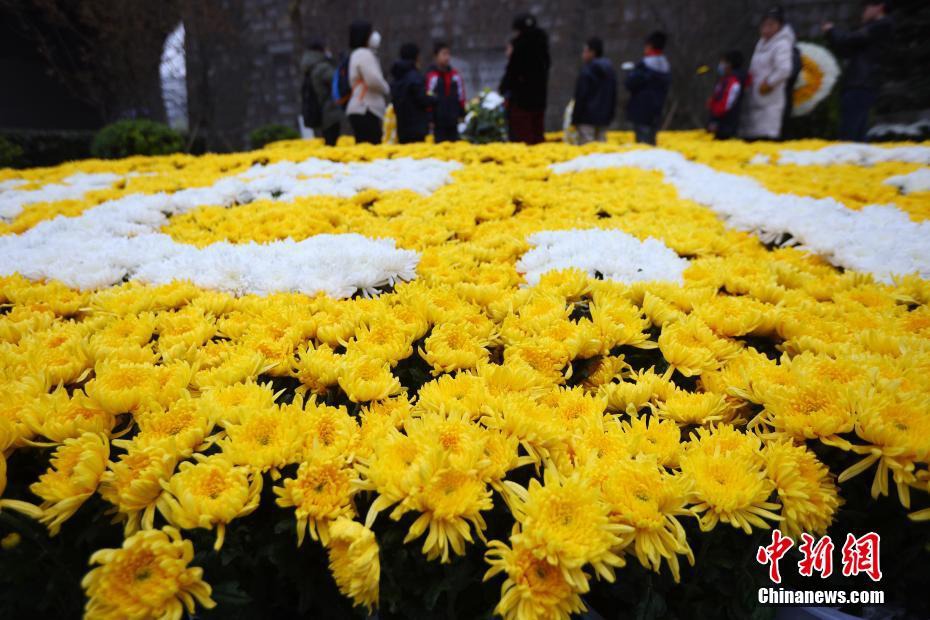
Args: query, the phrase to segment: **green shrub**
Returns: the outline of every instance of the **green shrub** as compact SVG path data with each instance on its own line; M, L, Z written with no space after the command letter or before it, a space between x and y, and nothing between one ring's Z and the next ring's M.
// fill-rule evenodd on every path
M145 119L119 121L101 129L95 136L91 145L91 156L110 159L138 155L163 155L183 151L184 141L181 135L164 124Z
M69 161L87 158L90 154L90 144L94 132L79 130L50 130L17 129L13 130L3 130L1 137L23 152L15 166L22 168L53 166Z
M22 165L23 148L1 136L0 137L0 168L11 167L16 167Z
M249 140L252 148L257 149L261 148L270 143L283 140L290 140L300 138L300 134L295 128L277 124L268 124L260 127L252 131L249 135Z

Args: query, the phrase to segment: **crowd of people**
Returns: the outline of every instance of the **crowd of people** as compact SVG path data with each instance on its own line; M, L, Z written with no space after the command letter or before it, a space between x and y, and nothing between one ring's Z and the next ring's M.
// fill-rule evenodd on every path
M452 48L443 40L432 45L432 62L424 73L420 48L412 42L400 46L398 60L392 64L389 82L383 74L378 54L382 36L368 21L357 20L349 28L349 52L338 65L322 42L311 43L300 62L304 77L302 93L304 123L331 145L337 140L345 116L357 143L381 143L384 118L390 100L396 117L397 140L402 143L423 141L431 134L436 142L459 140L459 127L466 114L466 91L463 77L451 64ZM760 36L747 66L740 50L724 51L717 65L717 79L707 103L709 129L718 139L779 140L791 111L792 94L802 67L795 34L779 5L766 11L759 25ZM890 0L865 0L860 28L846 32L827 22L822 27L826 42L845 63L840 96L840 140L864 141L870 112L876 100L880 83L880 57L892 37ZM513 20L505 71L497 90L505 99L509 140L533 144L544 142L544 120L551 63L548 36L531 14L521 14ZM669 39L663 31L654 31L645 38L642 59L622 64L623 86L628 93L626 115L638 142L655 146L672 80L671 66L664 52ZM583 46L570 119L580 143L605 140L618 106L619 74L604 55L604 40L592 36Z

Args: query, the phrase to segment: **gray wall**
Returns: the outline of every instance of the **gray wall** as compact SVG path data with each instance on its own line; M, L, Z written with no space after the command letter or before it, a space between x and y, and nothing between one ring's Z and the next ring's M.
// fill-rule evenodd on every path
M272 121L295 126L299 107L299 78L296 65L305 40L323 37L335 51L346 50L348 25L356 17L368 18L383 35L381 58L386 73L402 42L418 42L428 65L433 40L442 39L453 45L453 56L471 94L483 87L495 88L504 68L504 51L514 14L530 10L549 33L553 62L547 118L548 129L560 128L563 108L571 97L583 41L592 34L604 38L608 57L616 64L639 57L644 36L658 27L670 33L668 54L673 65L673 88L668 105L670 126L693 127L703 123L703 103L712 84L712 75L696 76L696 68L704 63L713 66L722 50L737 47L749 56L756 38L756 21L769 3L763 0L589 0L575 3L562 0L432 0L188 0L185 9L185 24L188 30L188 81L192 129L200 127L212 148L221 150L244 147L249 130ZM858 13L858 0L788 0L783 3L801 39L814 37L823 18L843 23ZM616 125L623 127L621 108Z

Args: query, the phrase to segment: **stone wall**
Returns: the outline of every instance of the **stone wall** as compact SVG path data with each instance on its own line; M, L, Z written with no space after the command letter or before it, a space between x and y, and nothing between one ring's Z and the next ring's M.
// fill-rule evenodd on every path
M187 6L189 90L192 128L199 122L214 149L243 147L249 130L268 122L295 125L299 107L299 79L296 68L303 44L311 38L322 38L337 52L346 50L349 22L358 17L368 18L383 35L381 58L386 74L402 42L418 42L428 65L433 41L444 40L453 46L453 62L463 74L470 94L486 87L495 88L504 70L504 51L514 14L530 10L550 36L552 67L547 125L551 130L560 127L563 108L571 97L582 45L587 37L595 35L604 39L608 57L617 65L640 56L643 38L654 28L665 29L670 37L668 53L674 69L674 84L668 107L671 126L692 127L703 121L703 103L712 85L712 75L696 75L699 65L714 65L721 51L736 47L749 55L756 38L756 22L768 3L762 0L587 0L576 2L553 0L433 0L200 0L191 0ZM842 23L854 17L859 4L856 0L789 0L783 3L801 39L814 37L823 18ZM188 19L205 6L213 7L213 15L201 15L198 24L188 24ZM622 127L622 110L616 123ZM229 33L218 37L216 30Z

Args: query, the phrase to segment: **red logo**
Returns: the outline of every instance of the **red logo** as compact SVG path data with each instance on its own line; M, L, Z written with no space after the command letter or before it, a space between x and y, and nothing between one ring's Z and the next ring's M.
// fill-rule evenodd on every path
M842 574L846 577L855 576L864 573L877 583L882 577L880 566L880 537L878 533L870 532L858 538L849 532L842 548ZM798 548L803 558L797 563L800 576L811 577L816 571L822 579L829 577L833 572L833 554L835 547L830 536L825 536L817 540L811 534L803 533ZM771 544L757 548L756 559L758 563L769 566L769 577L773 583L782 583L779 562L794 545L794 541L777 529L772 531Z

